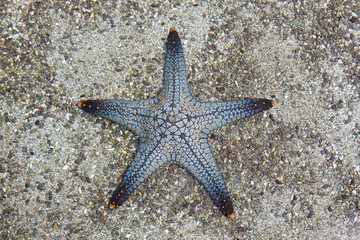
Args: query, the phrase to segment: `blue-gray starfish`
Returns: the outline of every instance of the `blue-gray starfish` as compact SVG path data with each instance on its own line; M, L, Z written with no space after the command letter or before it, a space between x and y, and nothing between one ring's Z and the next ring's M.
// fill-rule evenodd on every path
M86 100L78 103L78 107L85 111L111 120L130 129L140 137L140 144L134 159L113 194L109 204L109 209L115 209L124 203L132 192L146 179L154 172L167 164L177 163L193 174L204 186L215 204L225 216L231 218L235 216L231 200L224 181L216 165L210 146L210 134L217 129L239 119L257 114L274 106L275 101L264 99L246 99L238 101L220 102L198 102L191 93L186 76L186 68L180 38L175 28L171 28L167 41L167 52L165 62L165 86L156 98L135 101L115 100Z

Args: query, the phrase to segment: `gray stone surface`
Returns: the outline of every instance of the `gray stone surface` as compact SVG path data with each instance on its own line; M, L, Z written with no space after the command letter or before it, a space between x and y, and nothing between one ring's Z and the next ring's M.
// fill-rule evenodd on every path
M359 54L360 5L354 1L210 1L141 1L6 1L0 4L0 65L0 137L1 143L0 160L1 206L0 219L1 239L173 239L356 239L360 234L359 218L360 124L359 81L360 77ZM137 137L127 130L108 121L84 113L75 106L81 98L106 98L137 99L154 97L161 87L164 58L164 41L171 27L176 27L182 39L190 84L195 95L202 101L222 101L247 97L261 97L274 98L277 103L270 111L223 128L213 135L212 148L233 200L236 216L234 221L223 217L201 186L190 174L176 166L167 167L150 178L132 196L127 203L114 211L107 209L108 200L134 155L137 147Z

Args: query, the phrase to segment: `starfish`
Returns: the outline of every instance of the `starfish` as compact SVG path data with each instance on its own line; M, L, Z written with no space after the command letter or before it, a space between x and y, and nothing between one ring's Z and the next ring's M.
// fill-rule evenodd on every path
M239 119L257 114L274 106L276 102L266 99L245 99L238 101L216 102L198 102L191 92L186 75L186 67L180 38L175 28L171 28L167 39L164 75L165 85L156 98L133 101L117 100L83 100L78 103L78 107L86 112L111 120L129 129L139 136L140 143L135 157L123 176L122 180L114 192L108 205L110 209L115 209L124 203L140 184L154 172L168 164L176 163L186 169L201 182L209 194L214 203L224 215L231 219L235 217L232 202L224 181L214 159L210 146L210 135L217 129Z

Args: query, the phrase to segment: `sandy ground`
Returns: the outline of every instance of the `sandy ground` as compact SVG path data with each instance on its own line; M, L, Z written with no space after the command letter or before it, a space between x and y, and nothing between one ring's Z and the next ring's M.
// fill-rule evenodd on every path
M194 1L150 1L146 2L122 1L1 1L0 8L1 25L0 32L1 63L0 74L0 138L1 142L0 163L1 200L0 213L1 239L244 239L356 239L360 234L359 204L360 170L360 107L359 96L360 78L359 55L360 4L355 1L228 1ZM75 104L82 98L102 98L137 99L154 97L162 87L165 41L170 27L176 27L182 39L190 84L195 96L202 101L220 101L240 99L246 97L264 97L276 100L276 106L267 112L224 127L212 136L212 149L232 197L237 218L230 220L221 215L199 183L187 172L176 166L166 167L154 175L139 188L123 206L112 212L107 207L109 198L135 154L138 142L137 137L127 130L106 120L83 113Z

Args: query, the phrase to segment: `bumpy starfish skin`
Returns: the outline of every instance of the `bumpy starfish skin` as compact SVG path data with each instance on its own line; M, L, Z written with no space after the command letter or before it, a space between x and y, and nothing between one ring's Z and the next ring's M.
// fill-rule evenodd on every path
M86 100L78 103L79 108L85 111L111 120L130 129L140 137L140 144L134 159L113 194L108 207L112 209L119 207L141 183L157 170L169 163L177 163L193 174L204 186L215 204L225 216L231 218L235 216L232 203L224 181L216 165L209 143L209 135L215 130L234 121L259 113L274 106L274 101L265 99L246 99L238 101L218 102L198 102L191 93L186 76L186 68L180 39L175 28L171 28L167 41L167 52L165 62L165 85L158 97L151 99L134 101L116 100Z

